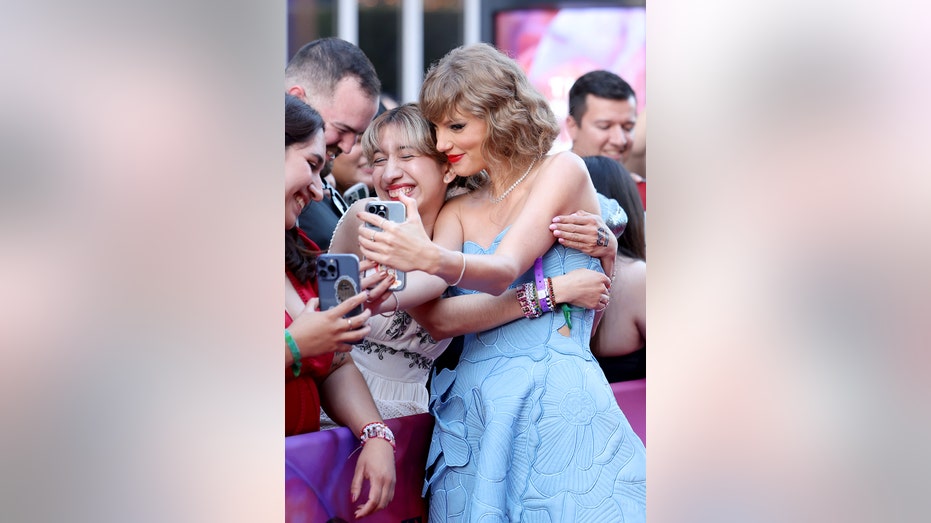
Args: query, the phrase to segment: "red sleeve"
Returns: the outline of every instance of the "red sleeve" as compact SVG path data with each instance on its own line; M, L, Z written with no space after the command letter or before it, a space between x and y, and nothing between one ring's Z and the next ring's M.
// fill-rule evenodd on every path
M319 384L329 374L335 354L331 352L323 355L302 358L302 367L300 376L295 378L290 367L285 367L285 405L286 423L285 432L286 436L300 434L319 430L320 407ZM305 304L310 298L318 296L313 282L301 285L289 273L288 275ZM285 315L285 328L291 325L292 319L286 310ZM306 239L313 248L317 248L313 242Z

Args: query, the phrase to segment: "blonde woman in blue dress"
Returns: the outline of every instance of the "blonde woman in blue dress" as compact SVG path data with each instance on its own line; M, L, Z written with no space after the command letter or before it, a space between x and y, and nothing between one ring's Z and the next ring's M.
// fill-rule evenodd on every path
M427 465L425 491L430 493L430 521L645 521L645 449L616 403L612 390L588 347L595 310L562 310L544 305L548 291L544 291L538 305L531 298L526 318L467 336L458 365L433 376L429 409L436 419ZM376 234L360 228L358 240L365 257L400 270L422 271L439 276L462 293L485 292L498 295L512 288L530 290L536 278L535 260L541 257L544 276L552 276L580 268L614 271L593 257L555 242L549 227L553 216L569 215L580 209L597 215L600 203L582 160L571 152L548 155L559 128L547 103L514 61L485 43L453 50L428 71L421 91L419 107L435 128L437 149L446 155L453 172L463 178L486 172L490 182L479 189L449 200L437 216L432 240L424 233L413 198L399 197L408 207L408 220L402 224L383 223L378 216L361 212L360 219L385 230Z
M435 360L449 347L452 336L494 327L524 317L514 290L498 296L473 295L449 301L468 308L461 314L420 322L422 311L433 312L435 308L420 306L440 296L449 286L441 278L418 271L407 273L407 284L404 290L395 292L368 321L371 331L365 338L354 344L351 356L367 382L381 415L385 419L428 412L428 392L426 385ZM390 110L376 118L363 135L360 145L373 168L373 185L380 200L392 200L402 193L416 200L423 229L428 236L433 234L434 224L448 194L456 192L446 155L438 152L430 125L415 104L407 104ZM607 278L598 271L579 270L553 277L553 286L561 301L580 306L597 306L600 295L606 291ZM330 252L349 252L361 256L356 233L360 222L355 214L365 209L371 198L356 202L339 222L330 243ZM596 228L579 226L577 230L581 238L593 240ZM321 419L322 428L332 428L336 424L323 413ZM601 249L613 258L615 242ZM608 227L600 220L598 226Z

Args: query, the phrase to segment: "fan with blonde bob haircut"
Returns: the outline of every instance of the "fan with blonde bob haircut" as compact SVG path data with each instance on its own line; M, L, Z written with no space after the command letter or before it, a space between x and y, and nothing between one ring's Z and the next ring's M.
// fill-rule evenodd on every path
M375 155L380 149L379 142L383 131L388 128L396 128L402 133L403 141L408 148L417 154L433 158L439 165L446 165L448 161L446 154L439 152L436 146L435 132L429 121L425 118L417 104L413 103L408 103L387 111L376 117L366 130L361 139L363 154L372 165ZM463 187L470 191L479 188L486 179L482 176L461 177L457 176L449 187Z

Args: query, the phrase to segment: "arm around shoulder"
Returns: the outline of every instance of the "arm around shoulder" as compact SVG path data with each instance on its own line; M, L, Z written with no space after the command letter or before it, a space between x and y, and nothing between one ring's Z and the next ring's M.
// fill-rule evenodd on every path
M466 287L499 295L521 274L530 268L537 257L541 256L552 246L554 239L549 227L554 216L565 215L581 210L595 214L600 212L597 194L581 158L570 152L563 152L545 159L534 179L532 188L526 198L526 204L493 255L467 259L470 265L465 277ZM478 266L472 269L473 260Z

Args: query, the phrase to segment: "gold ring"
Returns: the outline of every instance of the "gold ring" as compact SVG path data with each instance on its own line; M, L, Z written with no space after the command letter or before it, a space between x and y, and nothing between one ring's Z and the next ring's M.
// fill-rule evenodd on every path
M371 238L369 239L373 242L376 242L375 237L375 236L377 233L378 232L373 232Z

